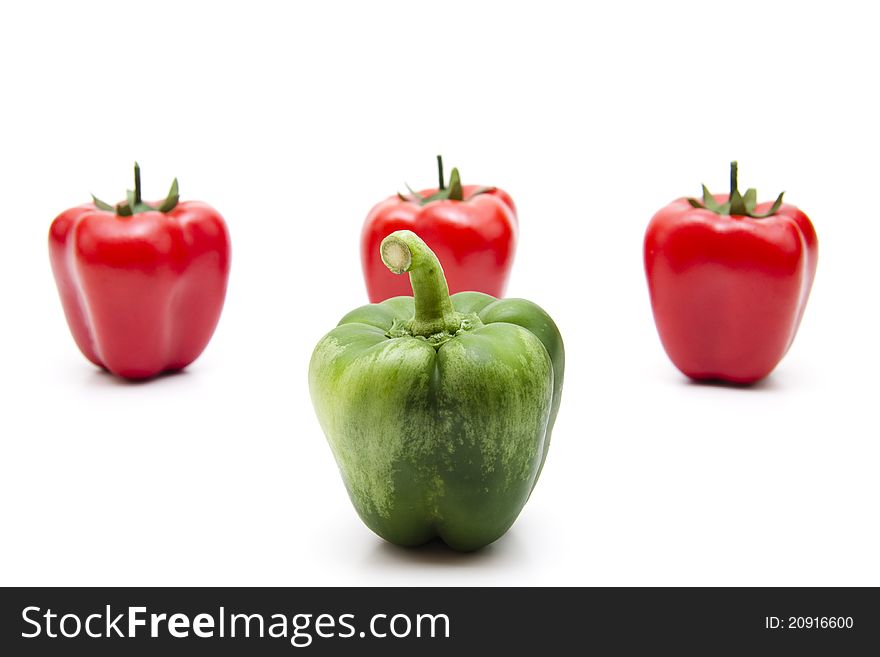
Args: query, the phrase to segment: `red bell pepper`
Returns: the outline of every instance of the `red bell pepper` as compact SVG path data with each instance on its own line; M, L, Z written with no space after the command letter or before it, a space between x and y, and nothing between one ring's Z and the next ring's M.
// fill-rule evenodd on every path
M769 375L790 347L802 318L816 270L818 251L817 237L809 218L795 206L784 204L781 193L774 203L758 203L754 188L741 194L737 187L737 163L731 163L730 195L712 195L704 184L702 200L680 198L656 213L648 225L644 245L644 260L654 317L662 344L673 363L686 375L696 380L719 380L742 384L752 383Z
M515 206L510 196L500 188L462 185L458 169L452 169L448 186L444 179L442 159L438 155L439 187L390 197L376 205L369 213L363 225L361 240L361 259L369 300L374 303L396 296L412 295L408 281L390 272L379 257L380 245L385 237L398 230L411 230L417 234L439 258L451 293L466 291L479 291L497 297L503 296L514 258L518 228Z
M230 262L230 245L226 225L218 212L202 202L180 202L176 178L166 199L157 204L148 204L141 199L139 166L135 164L135 190L129 190L127 200L113 207L93 197L94 202L68 209L53 221L49 235L50 260L68 324L78 347L90 361L122 377L138 380L187 366L201 354L217 325L225 298Z

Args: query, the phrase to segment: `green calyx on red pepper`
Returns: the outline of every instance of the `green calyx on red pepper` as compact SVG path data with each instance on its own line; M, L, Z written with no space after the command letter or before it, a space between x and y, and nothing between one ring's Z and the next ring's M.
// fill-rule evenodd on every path
M398 193L398 197L404 201L416 202L420 205L425 205L434 201L443 200L464 201L464 192L460 174L457 168L452 168L448 185L445 180L442 157L441 155L437 155L439 185L437 191L427 196L420 195L407 185L408 195ZM472 193L469 198L492 191L494 187L483 187Z
M728 200L724 203L718 203L705 184L702 185L703 195L702 202L690 197L686 200L695 208L706 209L721 215L744 216L754 218L766 218L777 213L782 204L785 191L780 193L768 212L760 214L754 214L757 203L757 192L755 188L750 188L742 195L738 189L738 163L732 160L730 174L730 192Z
M152 205L142 200L141 189L140 168L137 162L134 162L134 173L135 183L134 190L126 190L126 200L113 206L92 195L93 201L96 207L102 210L115 213L119 216L131 216L138 213L156 211L167 213L176 208L180 197L177 177L174 179L168 194L162 202L156 205Z

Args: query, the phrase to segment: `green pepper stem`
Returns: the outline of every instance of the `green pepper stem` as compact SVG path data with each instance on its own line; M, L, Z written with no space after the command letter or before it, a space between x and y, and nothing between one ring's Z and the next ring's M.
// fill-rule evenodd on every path
M438 191L442 191L446 189L444 175L442 156L438 154L436 157L437 159L439 180Z
M415 314L409 327L412 334L426 337L444 332L455 333L460 327L460 318L454 309L449 295L448 286L439 261L431 249L413 231L401 230L388 235L381 243L380 252L383 263L395 274L409 273L414 298Z

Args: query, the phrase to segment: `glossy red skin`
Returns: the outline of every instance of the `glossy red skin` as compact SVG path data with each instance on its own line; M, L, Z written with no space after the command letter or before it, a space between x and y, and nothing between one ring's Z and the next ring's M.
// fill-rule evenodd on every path
M412 230L436 253L445 274L450 292L479 291L498 297L503 296L514 258L518 229L515 206L509 195L498 188L473 196L482 187L475 185L464 185L463 201L441 200L422 205L393 196L377 204L369 213L364 223L361 238L361 261L369 299L373 304L395 296L412 296L412 290L407 276L399 276L390 272L381 260L379 245L386 236L397 230ZM438 190L430 189L419 192L423 196L429 196Z
M223 306L230 264L230 246L227 228L220 214L203 202L181 202L169 213L154 211L121 217L88 204L66 210L53 221L49 235L50 260L68 324L78 347L91 362L128 379L141 379L184 368L199 356L212 336Z
M802 317L816 271L818 248L816 233L808 217L796 207L784 203L775 215L761 219L717 214L706 209L694 209L684 197L656 212L647 229L644 246L644 261L655 321L663 345L672 362L686 375L697 380L718 380L747 385L765 377L774 369L791 345ZM754 214L766 213L772 203L759 203ZM727 195L716 195L719 204L727 201Z

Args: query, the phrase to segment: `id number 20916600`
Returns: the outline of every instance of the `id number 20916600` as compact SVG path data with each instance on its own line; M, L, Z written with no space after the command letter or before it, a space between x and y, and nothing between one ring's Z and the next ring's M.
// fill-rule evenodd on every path
M854 625L854 621L852 617L816 616L811 617L797 616L782 617L772 616L765 616L765 629L852 629Z

